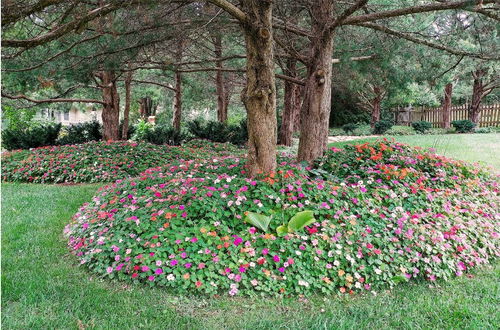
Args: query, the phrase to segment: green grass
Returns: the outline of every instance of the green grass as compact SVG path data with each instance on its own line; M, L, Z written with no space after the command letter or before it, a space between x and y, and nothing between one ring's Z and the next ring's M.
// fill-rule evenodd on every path
M301 299L296 297L267 299L195 297L173 296L164 290L101 280L76 263L76 259L68 253L62 234L63 228L82 203L89 200L98 187L93 185L57 186L51 185L2 184L2 326L6 329L37 329L41 328L74 329L112 329L127 328L168 329L327 329L420 328L495 329L500 325L498 309L500 302L500 264L481 270L472 278L458 278L429 289L428 283L406 284L391 291L352 297L318 296Z
M500 134L496 133L490 133L486 134L456 134L434 135L389 136L385 137L404 143L425 148L432 148L436 149L436 153L449 157L464 160L470 162L477 162L484 165L490 165L499 171L500 167ZM355 144L374 141L377 138L363 138L358 140L345 142L331 143L329 146L341 147L347 144Z

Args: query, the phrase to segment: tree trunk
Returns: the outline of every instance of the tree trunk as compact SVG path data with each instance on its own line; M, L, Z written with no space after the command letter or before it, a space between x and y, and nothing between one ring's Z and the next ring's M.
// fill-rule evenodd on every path
M477 125L479 124L480 118L480 106L482 101L484 90L483 78L487 71L481 69L477 69L473 74L474 79L473 86L472 100L469 109L469 119Z
M181 73L179 72L175 72L175 92L173 106L173 113L172 126L173 126L175 130L179 131L181 127L182 102L182 95L181 82L182 82L181 78Z
M451 114L452 89L453 87L452 83L448 83L445 87L444 95L443 108L442 107L443 115L443 119L442 117L443 122L442 127L448 130L451 126L450 122L451 118L450 114Z
M133 71L129 71L126 76L125 81L125 103L123 119L123 123L121 135L122 140L127 140L128 138L129 119L130 107L131 99L130 101L131 89L131 83L132 79Z
M226 122L227 120L228 99L224 81L224 72L222 71L223 65L222 61L219 60L215 62L218 69L216 73L216 88L218 109L217 114L217 118L219 122ZM222 42L220 34L218 34L213 37L213 41L215 49L214 52L217 59L222 58Z
M383 92L382 88L378 86L373 86L373 91L375 95L371 102L372 112L370 125L372 129L375 127L375 122L376 124L379 120L380 122L381 108L381 104L383 93Z
M329 23L333 13L333 2L329 0L317 0L311 9L311 19L312 33L308 67L308 75L306 81L302 107L301 112L301 133L299 141L298 160L310 162L323 155L327 145L328 133L328 127L331 105L331 88L332 66L333 44L333 32L325 30L325 26Z
M272 0L244 0L242 4L249 23L244 25L247 58L246 67L246 85L242 93L242 99L247 112L248 132L249 136L248 145L248 165L249 176L254 176L259 173L269 173L275 170L276 164L277 123L276 116L276 91L274 71L274 61L272 27Z
M292 145L292 135L295 130L297 118L299 117L300 111L300 86L290 81L285 81L284 86L284 107L282 115L282 120L279 135L279 142L281 145L290 146ZM286 65L286 72L288 76L295 77L297 76L296 65L296 60L292 59L288 59Z
M108 141L115 141L120 139L119 122L119 97L115 77L115 73L112 71L102 71L100 75L103 87L102 90L103 96L103 100L105 103L102 113L103 129L103 140Z
M154 114L153 106L153 102L151 98L149 97L144 97L139 100L140 105L140 109L139 110L141 117L142 120L147 121L149 116L153 116Z

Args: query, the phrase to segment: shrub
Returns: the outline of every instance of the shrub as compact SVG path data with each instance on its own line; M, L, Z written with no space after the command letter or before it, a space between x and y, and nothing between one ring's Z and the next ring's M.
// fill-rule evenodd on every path
M451 122L452 126L456 129L456 132L461 133L465 133L472 132L476 124L469 120L456 120Z
M353 133L355 129L356 129L361 125L354 123L349 123L342 126L343 131L347 134L351 134Z
M9 127L2 130L2 147L8 150L37 148L42 146L55 145L61 128L61 123L34 123L29 126L23 127Z
M143 137L145 141L151 143L161 145L159 144L164 144L176 146L181 145L181 143L187 139L187 134L181 131L179 131L174 128L170 126L164 125L155 125L152 129L145 132Z
M131 138L134 142L135 141L141 142L146 141L146 137L150 135L152 133L154 126L154 124L147 122L143 120L141 120L135 125L133 130L134 132Z
M97 121L91 121L82 123L74 124L63 128L60 136L56 144L64 145L71 144L76 144L88 142L93 141L98 141L102 139L102 128L101 124Z
M430 122L426 121L416 121L418 122L414 122L411 124L414 130L419 133L423 134L425 133L432 128L432 124Z
M384 133L387 135L395 136L414 135L415 133L415 129L414 131L413 127L407 126L392 126L392 127Z
M216 121L204 121L197 119L187 123L189 132L198 139L206 139L214 142L218 142L222 143L226 142L230 142L236 145L242 145L246 143L248 139L248 134L246 120L242 120L239 125L229 125Z
M387 131L393 126L393 122L389 120L381 120L377 122L374 124L373 134L383 134Z
M396 143L378 142L347 147L343 150L333 148L312 168L303 168L287 158L281 158L276 173L250 179L245 176L245 163L237 157L229 156L182 162L182 166L170 164L147 170L135 178L119 181L101 188L94 197L79 210L65 230L70 249L82 264L101 277L168 288L173 292L240 295L304 294L366 291L392 286L402 282L425 279L431 282L462 275L474 267L493 261L500 252L497 229L500 224L495 217L498 209L498 180L478 168Z

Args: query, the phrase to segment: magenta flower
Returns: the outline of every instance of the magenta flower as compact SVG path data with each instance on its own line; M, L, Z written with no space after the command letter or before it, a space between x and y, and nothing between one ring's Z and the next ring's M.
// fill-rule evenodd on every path
M241 237L235 236L236 237L233 242L234 245L236 246L240 245L243 241L243 239Z
M278 272L284 273L285 272L285 268L284 267L280 267L278 270L280 271Z
M280 257L278 255L274 255L273 258L273 259L275 262L279 262L280 261Z
M147 266L142 266L141 269L142 272L147 272L149 269L149 267Z
M155 276L149 276L148 279L150 281L154 281L155 280Z
M174 259L170 261L170 265L172 266L176 266L178 263L179 262L175 259Z
M188 269L191 268L192 264L191 263L187 263L183 266L186 266L184 267Z
M269 253L269 249L265 248L262 250L262 254L265 255L267 255Z

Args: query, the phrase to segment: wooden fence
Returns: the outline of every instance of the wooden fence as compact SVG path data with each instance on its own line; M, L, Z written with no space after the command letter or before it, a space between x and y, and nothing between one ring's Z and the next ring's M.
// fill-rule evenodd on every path
M407 108L398 108L394 110L394 120L397 125L404 125L409 126L412 122L425 120L426 121L431 122L433 127L443 127L443 114L442 107L431 108L429 107L419 106L421 107ZM481 105L479 127L490 127L494 126L496 127L500 126L500 103L498 104ZM467 104L457 106L452 106L450 109L450 121L468 119L468 111L469 105Z

